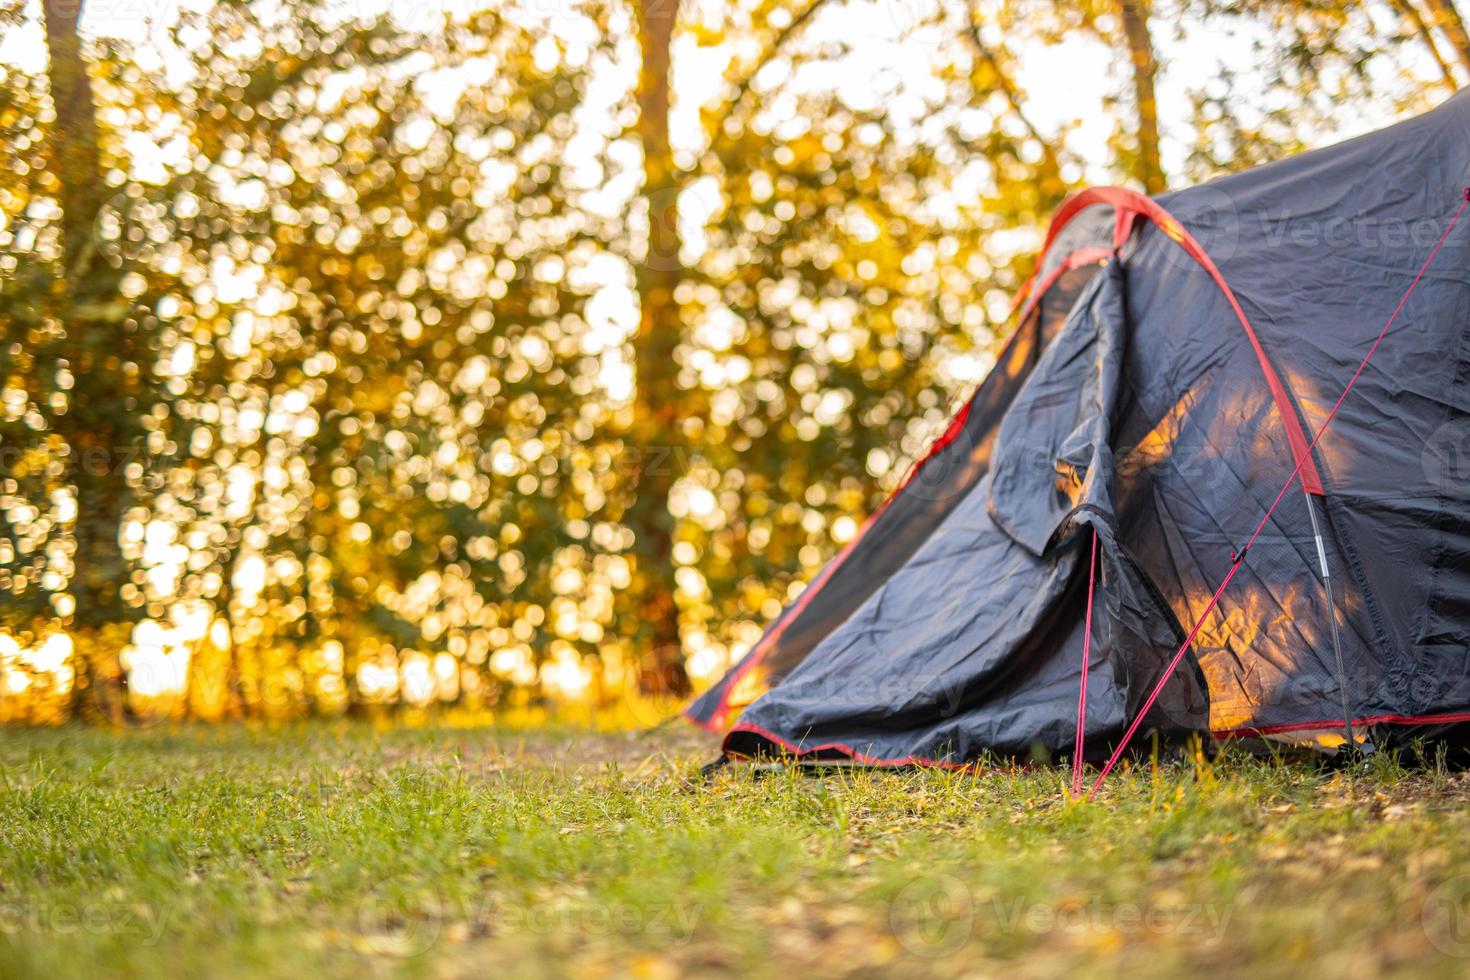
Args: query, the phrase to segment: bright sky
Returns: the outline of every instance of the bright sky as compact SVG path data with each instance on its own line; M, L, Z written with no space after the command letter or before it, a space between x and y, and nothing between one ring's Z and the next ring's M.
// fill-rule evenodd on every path
M920 92L932 83L930 63L946 40L946 30L925 26L944 0L831 0L804 30L803 42L840 36L854 48L850 57L809 72L800 82L835 89L852 105L875 104L898 91ZM1098 169L1088 179L1105 180L1106 141L1111 128L1102 97L1121 88L1116 55L1089 37L1080 34L1051 45L1025 41L1019 46L1018 81L1028 97L1027 113L1043 132L1054 133L1065 124L1076 124L1073 147ZM1169 133L1187 132L1187 92L1216 78L1222 65L1236 72L1241 88L1261 79L1253 64L1252 35L1242 30L1190 30L1185 40L1176 39L1173 24L1155 23L1154 38L1165 68L1159 85L1166 171L1178 173L1188 148ZM85 0L83 32L147 43L158 53L161 63L170 63L168 30L181 7L212 0ZM682 59L676 55L674 139L695 147L699 139L698 107L717 97L735 45L695 52L692 39L684 38ZM342 0L342 11L369 14L387 9L406 28L429 29L447 16L483 6L476 0ZM44 66L44 50L38 26L0 40L0 58L39 72ZM518 16L543 24L549 32L562 33L583 20L559 15L573 0L520 0ZM1365 106L1359 111L1348 108L1344 129L1324 136L1323 142L1335 142L1392 122L1381 106ZM719 23L721 5L710 0L684 0L705 23ZM1426 54L1419 75L1427 80L1436 77ZM39 18L39 0L30 0L33 18Z

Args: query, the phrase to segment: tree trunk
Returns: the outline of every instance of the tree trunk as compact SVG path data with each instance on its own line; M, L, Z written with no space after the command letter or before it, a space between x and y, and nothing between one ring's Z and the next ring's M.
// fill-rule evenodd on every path
M74 574L70 588L76 604L72 622L78 668L73 705L102 705L105 714L115 719L127 713L126 685L117 657L128 638L130 615L120 591L129 573L118 539L128 500L125 471L130 456L117 420L132 409L128 396L135 393L137 371L129 382L119 337L101 311L117 301L118 273L97 255L95 228L106 194L94 98L78 31L80 0L44 0L45 37L49 58L48 78L55 116L49 139L49 155L62 214L60 227L63 267L56 307L65 330L63 356L74 380L65 412L57 415L56 428L70 450L71 474L76 493Z
M227 537L220 563L221 585L213 598L214 618L226 623L227 641L223 648L217 648L213 641L213 624L189 662L188 675L191 715L198 717L203 713L195 707L214 704L219 718L244 716L239 673L239 662L233 610L234 592L233 580L244 541L242 533L239 540L232 542ZM208 664L202 663L199 654L204 651L212 651Z
M671 46L680 0L638 0L636 14L642 61L637 94L639 109L638 133L644 156L644 195L648 205L648 250L636 273L641 312L634 347L636 390L631 438L636 486L627 521L636 539L634 588L640 655L640 684L646 692L687 693L688 687L680 642L672 553L673 522L667 503L678 469L687 460L678 407L675 354L682 330L675 291L683 275L679 252L677 200L681 182L674 160L669 135Z
M103 200L101 154L91 82L82 53L78 27L80 16L80 0L44 0L45 31L49 58L48 81L56 117L51 132L51 162L58 182L62 215L62 238L65 277L69 293L76 294L74 279L83 276L93 255L93 226Z
M1412 27L1436 63L1444 79L1451 88L1458 88L1458 83L1450 64L1441 52L1430 24L1415 5L1414 0L1395 0L1394 6L1399 13Z
M1148 21L1147 0L1120 0L1119 11L1132 70L1137 116L1137 149L1136 176L1149 194L1159 193L1167 189L1160 158L1158 113L1155 84L1157 67Z
M1466 69L1470 71L1470 33L1453 0L1426 0L1428 11L1428 20L1443 31L1458 55L1460 62Z

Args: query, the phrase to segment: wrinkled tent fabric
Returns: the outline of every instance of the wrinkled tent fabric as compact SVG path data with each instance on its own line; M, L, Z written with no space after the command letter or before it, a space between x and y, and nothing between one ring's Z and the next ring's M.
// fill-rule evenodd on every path
M1094 193L1063 206L1018 323L992 372L906 481L728 674L686 710L691 720L726 734L725 751L746 757L785 753L879 764L965 765L984 755L1070 754L1076 732L1090 536L1100 543L1084 753L1096 758L1117 742L1297 461L1294 454L1317 429L1453 214L1470 172L1470 95L1457 96L1427 115L1343 144L1148 201L1122 192ZM1357 727L1398 726L1427 733L1470 720L1470 240L1457 228L1443 249L1248 557L1144 723L1162 735L1275 736L1343 732L1343 694ZM1336 594L1324 592L1305 488L1319 511ZM1339 683L1329 627L1337 616L1346 684Z

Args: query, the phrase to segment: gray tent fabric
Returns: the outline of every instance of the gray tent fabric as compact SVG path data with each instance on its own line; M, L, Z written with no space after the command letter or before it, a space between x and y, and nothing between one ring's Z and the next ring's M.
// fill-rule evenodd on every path
M992 372L914 473L737 666L685 712L696 722L727 733L725 751L744 756L792 753L884 764L964 765L982 757L1070 753L1076 729L1090 546L1096 534L1101 572L1094 601L1085 755L1104 756L1117 742L1295 466L1298 450L1318 428L1460 205L1470 170L1470 96L1460 94L1426 115L1369 136L1148 201L1119 192L1084 199L1039 262L1042 278ZM1161 735L1292 736L1343 731L1342 701L1359 727L1426 732L1470 721L1470 226L1451 233L1362 376L1144 722ZM1336 591L1324 592L1309 506L1320 514ZM1345 668L1340 682L1329 626L1337 617Z

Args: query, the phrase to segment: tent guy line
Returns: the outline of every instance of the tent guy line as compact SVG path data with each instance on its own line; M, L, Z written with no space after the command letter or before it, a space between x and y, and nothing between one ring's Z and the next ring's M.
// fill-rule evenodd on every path
M1078 710L1078 716L1073 763L1072 797L1080 796L1082 788L1084 744L1086 723L1086 703L1090 656L1093 610L1093 602L1096 580L1096 568L1098 545L1096 530L1092 529L1089 566L1088 600L1085 618Z

